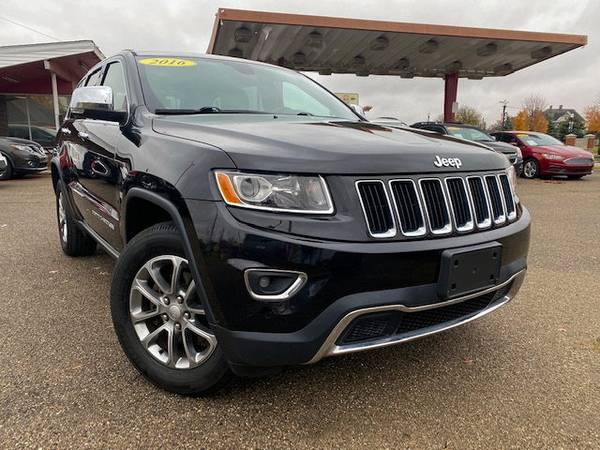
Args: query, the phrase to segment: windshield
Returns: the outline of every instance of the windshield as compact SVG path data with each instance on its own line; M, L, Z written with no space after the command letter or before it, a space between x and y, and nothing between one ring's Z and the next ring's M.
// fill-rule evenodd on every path
M493 138L487 134L479 130L474 128L464 127L451 126L447 126L448 134L455 137L468 140L484 142L487 141L493 141Z
M150 110L159 113L258 113L300 115L327 117L356 121L358 117L339 99L308 78L298 73L277 67L247 62L194 57L186 58L141 57L137 59L145 101Z
M563 143L557 139L551 136L544 134L531 134L521 133L516 136L527 145L530 146L556 145L563 145Z

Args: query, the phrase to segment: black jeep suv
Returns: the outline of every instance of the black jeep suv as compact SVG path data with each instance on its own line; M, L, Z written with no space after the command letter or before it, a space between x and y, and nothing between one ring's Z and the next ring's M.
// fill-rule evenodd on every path
M227 57L164 55L126 51L94 66L74 91L67 116L58 135L59 152L51 164L61 245L67 256L91 255L98 244L117 259L112 281L111 308L116 335L129 359L151 381L171 391L187 394L208 392L221 386L232 372L241 375L265 374L285 365L313 363L325 357L400 343L458 326L491 312L512 299L523 281L527 264L530 217L515 193L515 173L506 158L488 149L365 122L334 95L304 75L279 67Z

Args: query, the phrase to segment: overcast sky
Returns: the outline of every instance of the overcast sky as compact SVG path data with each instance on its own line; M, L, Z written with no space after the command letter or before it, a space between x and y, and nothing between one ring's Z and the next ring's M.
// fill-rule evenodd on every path
M590 42L585 48L576 50L505 77L476 80L460 80L458 98L460 104L473 106L482 112L490 124L500 118L500 100L508 99L512 108L509 113L514 115L525 97L533 93L544 96L550 104L582 109L600 97L600 0L484 0L377 0L350 1L346 0L217 0L125 0L121 1L47 0L1 0L0 19L0 45L47 42L49 38L4 21L2 17L25 24L42 32L64 40L92 39L107 57L125 48L206 52L215 14L219 7L382 20L581 34L587 34ZM336 75L324 77L314 76L334 92L359 92L362 103L376 106L371 116L392 115L409 123L426 119L429 112L434 119L442 112L443 81L439 79L401 79L397 77L374 76L359 78L353 75Z

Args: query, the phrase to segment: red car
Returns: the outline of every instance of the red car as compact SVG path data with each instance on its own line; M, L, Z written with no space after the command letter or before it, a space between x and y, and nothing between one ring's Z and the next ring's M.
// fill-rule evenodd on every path
M592 173L594 162L593 155L589 152L574 146L568 146L551 136L543 133L527 131L503 131L492 133L498 141L506 142L517 146L521 149L523 157L523 166L522 175L527 178L558 176L567 176L571 179L577 179Z

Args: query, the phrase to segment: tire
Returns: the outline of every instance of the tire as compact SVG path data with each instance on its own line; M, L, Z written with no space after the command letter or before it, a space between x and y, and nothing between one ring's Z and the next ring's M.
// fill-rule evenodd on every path
M524 178L531 179L537 178L540 174L539 173L539 164L537 160L532 158L526 160L523 164L523 168L522 175Z
M12 166L11 162L7 157L7 164L6 168L4 172L0 173L0 180L8 180L12 178L13 178L14 170Z
M63 252L67 255L73 257L89 256L95 253L97 245L95 240L79 227L76 222L71 216L68 208L64 199L63 187L60 181L56 188L56 209L59 239Z
M183 248L179 232L171 222L165 222L153 226L141 232L130 241L121 254L114 269L111 290L111 311L114 328L124 352L135 367L152 383L166 390L183 395L204 395L219 390L231 377L229 366L208 324L204 310L195 291L195 286ZM174 268L179 268L177 277L173 277Z

